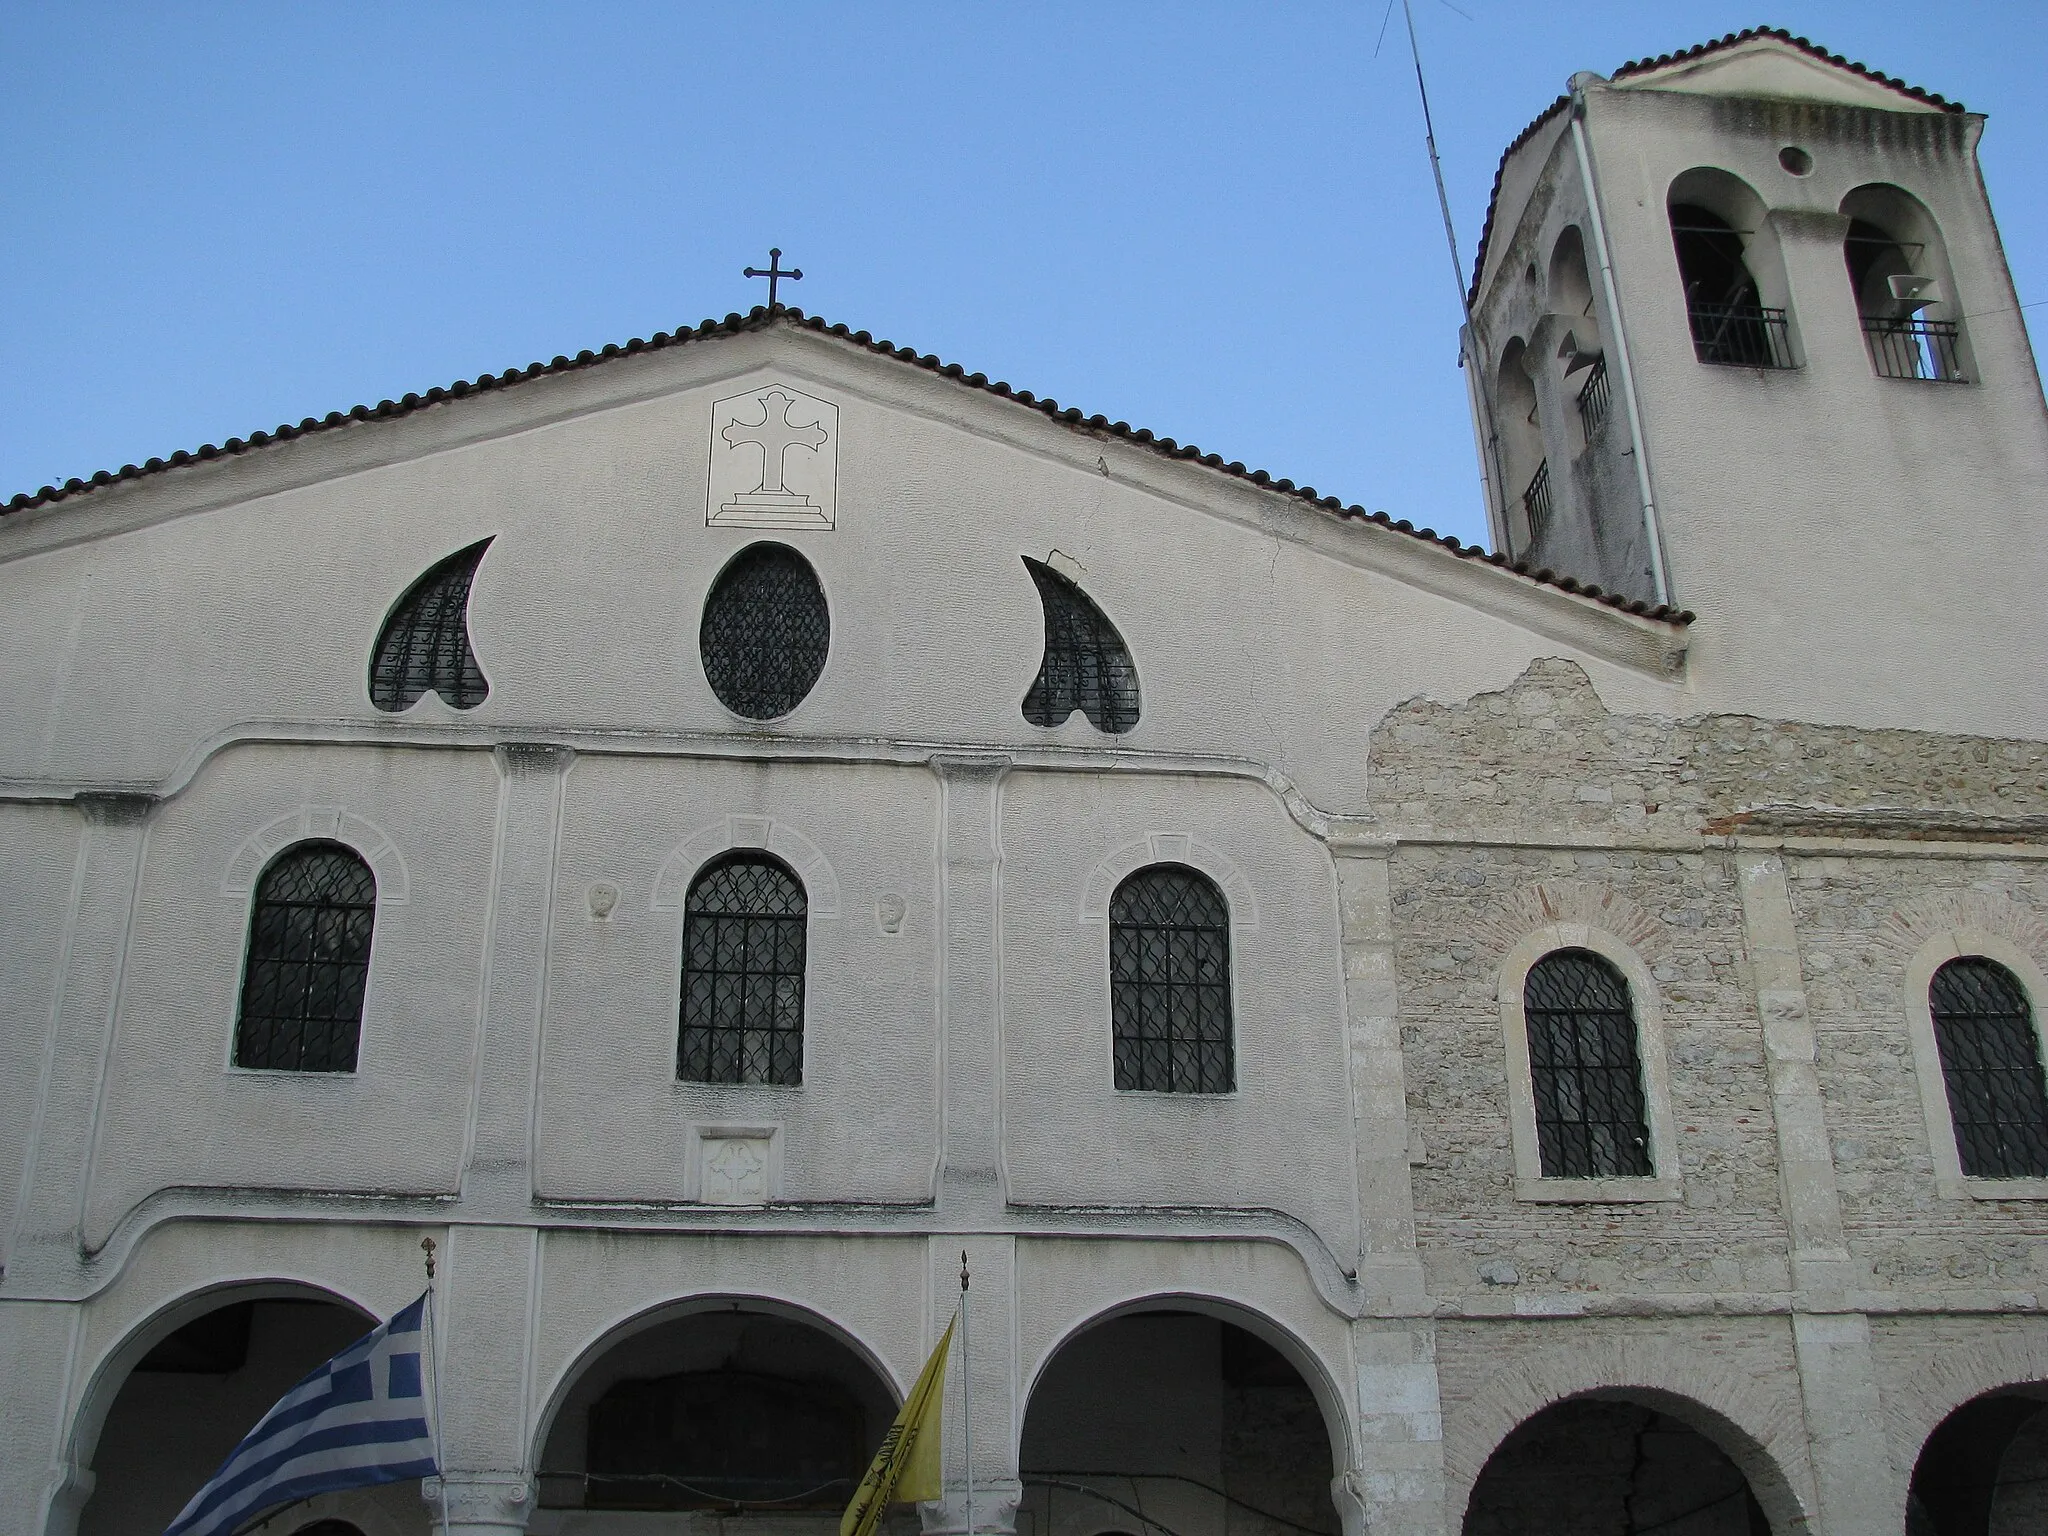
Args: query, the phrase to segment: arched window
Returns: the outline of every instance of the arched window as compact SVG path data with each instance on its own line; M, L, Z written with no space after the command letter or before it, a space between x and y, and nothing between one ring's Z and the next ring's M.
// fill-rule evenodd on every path
M736 714L752 720L772 720L788 714L802 702L821 676L829 650L830 618L824 590L811 566L796 550L780 543L764 542L747 547L722 570L706 596L700 628L700 654L707 681L720 701Z
M1568 226L1560 233L1550 260L1547 287L1549 312L1571 317L1572 325L1559 337L1558 360L1564 371L1564 387L1572 393L1580 422L1582 444L1591 444L1606 418L1610 392L1599 325L1594 313L1594 300L1582 234L1576 226Z
M1947 264L1938 229L1924 207L1898 187L1874 185L1856 189L1843 200L1842 211L1852 220L1844 246L1845 263L1875 371L1882 377L1962 382L1960 328L1947 286Z
M492 540L484 539L436 563L410 587L387 617L373 653L369 676L371 699L377 709L391 713L406 710L428 691L437 693L454 709L471 709L485 701L490 688L471 649L467 626L467 605L476 571Z
M1780 271L1769 261L1769 286L1760 281L1754 245L1766 216L1763 204L1750 187L1724 172L1702 167L1680 176L1671 186L1668 213L1693 343L1700 362L1766 368L1788 368L1793 366ZM1767 285L1780 295L1774 303L1766 296ZM1760 253L1774 257L1774 247Z
M1528 369L1527 347L1522 337L1512 338L1506 347L1496 372L1495 396L1505 510L1511 514L1517 504L1523 513L1523 535L1513 542L1523 551L1543 537L1552 519L1549 474L1535 385Z
M1220 890L1206 875L1180 864L1161 864L1134 871L1116 889L1110 905L1109 957L1115 1088L1192 1093L1222 1093L1234 1089L1229 911Z
M279 854L264 872L255 889L236 1036L235 1064L247 1068L317 1072L355 1071L376 908L376 878L355 851L332 841L298 843Z
M1653 1173L1637 1029L1626 979L1611 962L1587 949L1562 949L1545 956L1526 973L1524 1005L1541 1170L1543 1178L1647 1176Z
M708 1083L797 1085L802 1082L807 899L802 883L783 863L759 851L741 851L723 857L699 872L686 897L677 1069L679 1079Z
M1990 959L1972 956L1950 960L1936 972L1929 987L1929 1005L1963 1175L1986 1178L2048 1177L2048 1087L2044 1087L2043 1064L2029 1000L2013 973Z
M1045 636L1042 664L1022 704L1024 719L1037 726L1060 726L1078 709L1098 729L1115 735L1130 731L1138 722L1140 712L1138 676L1122 637L1101 609L1072 581L1046 565L1026 557L1024 561L1041 597Z

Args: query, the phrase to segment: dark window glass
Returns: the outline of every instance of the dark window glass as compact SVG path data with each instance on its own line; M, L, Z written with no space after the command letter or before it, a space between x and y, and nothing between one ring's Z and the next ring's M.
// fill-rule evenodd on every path
M678 1076L686 1081L794 1085L802 1080L807 901L801 881L777 860L758 852L730 854L699 873L687 896L679 1026Z
M485 539L433 565L404 595L386 620L372 657L369 680L372 702L380 711L395 712L407 709L427 692L436 692L454 709L472 709L488 698L489 686L472 651L467 626L467 606L474 576L491 540Z
M1636 1026L1625 979L1609 961L1589 951L1568 948L1545 956L1527 973L1524 1002L1542 1173L1546 1177L1646 1176L1652 1173Z
M1100 730L1117 735L1131 730L1139 720L1139 688L1137 674L1121 635L1107 617L1077 585L1049 567L1026 557L1024 561L1038 590L1043 607L1045 638L1042 665L1022 704L1025 719L1036 726L1059 726L1078 709Z
M777 543L759 543L743 551L718 576L706 598L700 629L700 651L706 678L719 700L734 713L764 721L788 714L808 695L823 671L829 647L830 617L823 589L809 563L793 549Z
M866 1462L865 1418L852 1394L832 1382L788 1380L729 1368L618 1382L591 1405L588 1420L584 1508L675 1510L740 1506L784 1510L841 1509L852 1496Z
M1950 960L1937 971L1930 986L1929 1002L1963 1173L1975 1177L2048 1177L2048 1096L2033 1018L2025 992L2009 971L1987 958L1969 957Z
M375 915L376 891L373 873L354 851L333 842L307 842L288 848L269 865L256 888L237 1030L235 1060L241 1067L323 1072L354 1071Z
M1205 875L1181 865L1156 865L1134 872L1117 887L1110 909L1110 971L1115 1087L1125 1089L1199 1093L1227 1092L1234 1088L1229 913L1220 891Z

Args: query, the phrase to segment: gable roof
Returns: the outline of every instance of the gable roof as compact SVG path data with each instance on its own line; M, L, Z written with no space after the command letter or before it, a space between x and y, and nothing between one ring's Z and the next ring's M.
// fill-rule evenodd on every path
M1613 82L1650 75L1675 65L1687 64L1762 40L1778 43L1805 57L1891 89L1913 101L1949 113L1964 113L1963 105L1838 55L1780 27L1750 27L1686 49L1624 63L1608 77ZM1503 179L1509 161L1548 122L1571 104L1570 94L1560 96L1535 117L1501 154L1477 248L1467 303L1476 302L1490 246Z
M366 421L395 418L476 393L512 387L532 379L598 366L616 358L785 325L847 341L874 353L935 372L973 388L1034 409L1073 430L1117 438L1171 458L1195 461L1210 469L1304 502L1340 519L1378 525L1430 545L1455 557L1495 565L1543 586L1559 589L1634 615L1679 625L1694 622L1692 611L1623 597L1559 573L1463 543L1457 538L1317 493L1315 489L1151 432L1080 411L961 367L786 306L756 306L750 312L608 346L465 381L318 417L173 454L14 496L0 507L0 517L92 494L99 487L161 474L172 469L253 452L274 444Z

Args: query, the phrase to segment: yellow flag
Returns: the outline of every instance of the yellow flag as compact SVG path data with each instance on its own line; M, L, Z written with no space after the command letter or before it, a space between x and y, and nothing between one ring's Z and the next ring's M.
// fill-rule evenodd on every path
M842 1518L839 1536L870 1536L890 1502L934 1501L942 1496L941 1424L945 1367L955 1323L951 1322L924 1366L900 1412L889 1429Z

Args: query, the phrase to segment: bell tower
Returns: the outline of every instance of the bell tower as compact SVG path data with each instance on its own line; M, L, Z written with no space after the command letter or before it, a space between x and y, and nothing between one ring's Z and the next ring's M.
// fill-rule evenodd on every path
M1741 679L1740 701L1761 712L2010 734L2048 734L2048 646L2034 617L2048 574L2048 410L1976 160L1983 117L1777 31L1750 31L1602 76L1582 72L1502 157L1472 291L1473 400L1494 545L1519 563L1695 613L1689 666L1700 681Z

